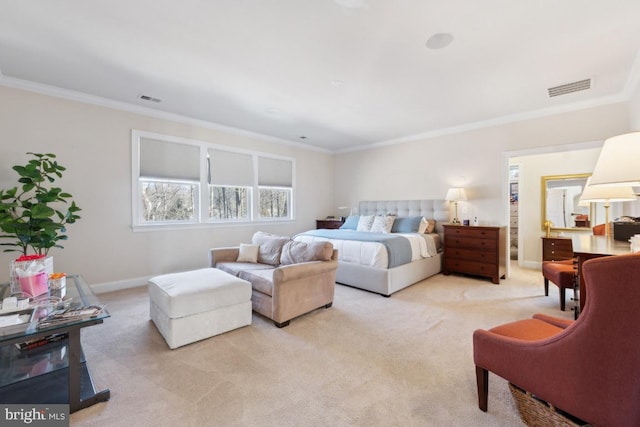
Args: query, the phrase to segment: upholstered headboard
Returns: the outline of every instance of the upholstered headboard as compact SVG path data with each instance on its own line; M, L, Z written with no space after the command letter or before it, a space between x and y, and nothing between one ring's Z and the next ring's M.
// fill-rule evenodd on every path
M435 231L442 236L444 231L443 224L450 222L449 202L442 200L397 200L393 201L359 201L359 215L379 215L392 214L399 217L422 216L428 219L433 219L437 222Z

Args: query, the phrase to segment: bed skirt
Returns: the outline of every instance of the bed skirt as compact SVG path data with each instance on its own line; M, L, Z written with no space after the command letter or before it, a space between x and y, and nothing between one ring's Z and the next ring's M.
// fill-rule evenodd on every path
M389 269L383 269L364 266L352 263L348 263L340 261L336 275L336 282L342 284L362 289L383 295L388 296L400 290L442 271L442 253L432 257L421 259Z

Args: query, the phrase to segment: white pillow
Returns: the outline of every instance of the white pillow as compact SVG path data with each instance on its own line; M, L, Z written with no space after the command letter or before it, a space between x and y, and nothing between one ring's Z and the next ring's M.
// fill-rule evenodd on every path
M380 215L375 217L372 226L370 230L371 232L388 234L391 230L396 216L386 215Z
M370 231L374 220L374 215L361 215L359 219L356 231Z
M237 262L257 263L259 249L259 245L247 244L240 244L239 253L237 260Z

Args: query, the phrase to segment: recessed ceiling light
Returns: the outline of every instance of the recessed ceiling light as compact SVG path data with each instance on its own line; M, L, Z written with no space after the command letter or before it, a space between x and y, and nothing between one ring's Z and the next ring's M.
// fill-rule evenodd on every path
M451 44L454 38L452 34L448 33L436 33L427 40L426 46L431 49L440 49L446 47Z
M345 83L341 80L339 80L335 79L337 80L332 80L331 84L335 87L340 87Z

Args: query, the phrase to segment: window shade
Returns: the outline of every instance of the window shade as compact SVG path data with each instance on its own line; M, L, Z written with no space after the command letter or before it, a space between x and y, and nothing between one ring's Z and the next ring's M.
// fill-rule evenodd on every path
M253 186L253 181L254 177L253 170L253 162L251 154L238 153L229 151L210 149L208 151L211 168L211 184L219 185L240 186Z
M263 157L259 157L258 180L258 184L262 186L292 187L293 165L291 161Z
M140 176L173 179L199 180L200 167L199 162L199 148L192 145L173 143L144 138L140 138Z

